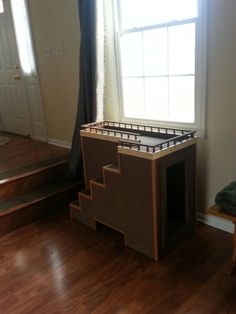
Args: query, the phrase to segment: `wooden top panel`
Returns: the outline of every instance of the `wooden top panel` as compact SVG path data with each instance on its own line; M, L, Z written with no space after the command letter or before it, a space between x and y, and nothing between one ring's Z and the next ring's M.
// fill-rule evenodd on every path
M109 135L109 136L102 134L87 132L85 130L81 130L80 133L82 137L85 137L92 138L100 140L113 142L117 143L119 153L137 157L151 160L155 160L162 157L174 152L192 145L197 143L197 139L196 137L186 140L181 143L177 143L168 147L166 147L159 151L154 152L139 150L134 148L130 149L129 147L121 147L119 142L121 138ZM154 140L150 138L150 142ZM155 140L158 141L158 139Z

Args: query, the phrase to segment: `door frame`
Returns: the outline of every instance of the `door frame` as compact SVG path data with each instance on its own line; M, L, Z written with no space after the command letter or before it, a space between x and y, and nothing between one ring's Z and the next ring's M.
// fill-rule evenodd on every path
M29 25L29 33L31 38L32 46L32 53L35 65L35 75L28 75L30 76L23 75L23 73L20 62L19 53L16 35L11 4L9 0L3 0L3 6L5 3L6 10L9 10L9 14L7 16L8 19L11 19L10 23L13 29L13 34L17 49L17 57L19 65L19 72L23 85L25 95L26 99L26 113L25 120L28 126L31 138L34 139L46 142L48 141L47 127L46 122L44 105L39 75L37 60L35 50L34 36L33 36L31 19L30 17L28 0L24 0L25 3L26 13ZM0 130L4 130L4 125L0 119Z

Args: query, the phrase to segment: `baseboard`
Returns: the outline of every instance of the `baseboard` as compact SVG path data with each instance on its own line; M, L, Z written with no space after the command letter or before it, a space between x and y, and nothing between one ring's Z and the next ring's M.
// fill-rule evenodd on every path
M232 223L227 220L223 219L210 215L201 213L197 213L197 220L207 225L230 233L234 233L234 227L233 223Z
M72 143L70 142L58 140L56 139L48 138L48 143L54 145L66 148L71 149L71 147Z
M32 139L37 141L44 142L48 142L47 138L38 137L36 136L32 136Z

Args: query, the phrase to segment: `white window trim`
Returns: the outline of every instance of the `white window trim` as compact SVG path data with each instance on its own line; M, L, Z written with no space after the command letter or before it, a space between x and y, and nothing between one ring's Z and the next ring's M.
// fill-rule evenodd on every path
M195 123L187 123L146 119L128 118L124 116L123 96L122 85L121 63L120 42L120 32L118 27L119 23L120 12L117 12L118 6L114 4L114 10L117 10L114 12L115 26L115 41L116 57L117 79L117 83L119 103L119 120L123 122L132 122L142 124L157 125L167 127L182 128L192 130L196 130L199 137L205 137L206 125L206 95L207 73L207 5L206 1L202 0L198 0L198 5L199 19L196 25L196 70L195 75L197 78L196 83L195 102L198 106L195 106ZM167 23L165 24L171 25L171 23Z
M0 0L0 14L3 14L4 12L4 5L2 0Z

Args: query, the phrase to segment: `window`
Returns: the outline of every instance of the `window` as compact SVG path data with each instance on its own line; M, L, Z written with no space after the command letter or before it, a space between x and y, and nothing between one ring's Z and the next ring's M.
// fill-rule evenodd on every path
M11 0L11 4L14 26L15 30L18 49L21 66L22 71L23 75L27 76L34 75L36 71L33 49L32 41L31 37L29 21L27 13L27 9L26 5L25 0Z
M204 106L204 88L203 84L204 76L204 49L202 33L202 9L198 0L118 0L118 25L117 29L119 48L120 72L122 108L122 118L127 119L152 120L175 125L181 124L187 127L201 128Z
M0 0L0 14L3 13L4 13L3 0Z

